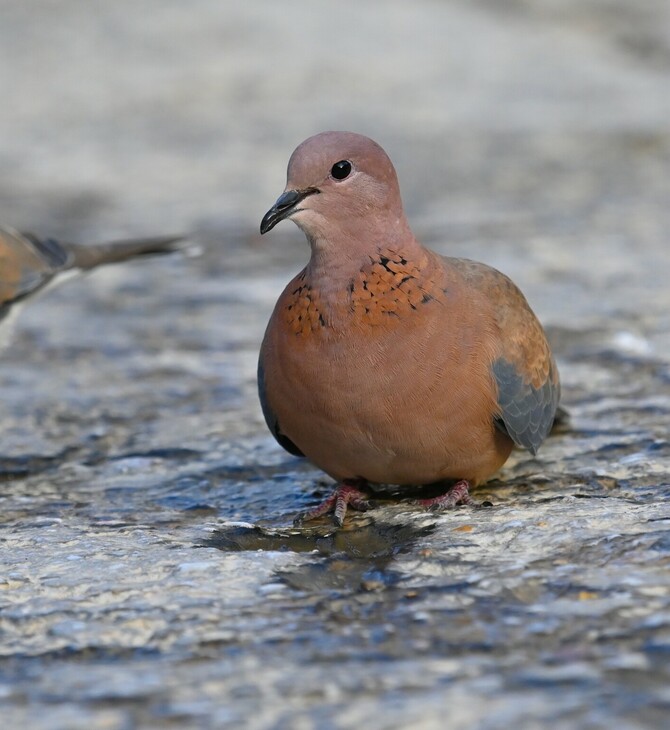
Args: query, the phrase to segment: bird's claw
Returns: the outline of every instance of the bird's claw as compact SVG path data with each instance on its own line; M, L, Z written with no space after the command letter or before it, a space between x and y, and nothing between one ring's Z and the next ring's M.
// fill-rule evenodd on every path
M472 498L469 493L470 483L464 479L455 484L445 493L434 498L413 500L412 504L422 507L430 511L438 511L455 508L460 505L468 505L474 507L482 506Z
M333 493L313 509L301 513L294 519L293 526L299 526L306 522L322 516L332 511L334 515L334 521L339 526L343 525L348 506L357 511L367 511L373 507L374 503L368 499L368 495L358 488L364 485L359 481L350 481L346 480L337 486Z

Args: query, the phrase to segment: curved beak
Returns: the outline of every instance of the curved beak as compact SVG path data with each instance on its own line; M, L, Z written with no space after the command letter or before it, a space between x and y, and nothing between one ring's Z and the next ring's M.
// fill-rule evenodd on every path
M316 188L307 188L302 190L289 190L284 192L270 209L264 216L260 225L260 231L261 235L271 230L275 225L295 212L296 212L298 203L310 195L321 192Z

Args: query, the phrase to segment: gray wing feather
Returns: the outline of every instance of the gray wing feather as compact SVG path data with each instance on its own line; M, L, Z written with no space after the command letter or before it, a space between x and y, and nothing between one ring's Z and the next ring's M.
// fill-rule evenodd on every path
M52 238L42 238L30 233L22 233L23 237L27 239L39 253L50 268L57 270L62 268L71 263L72 259L72 255L59 242Z
M549 376L542 386L536 388L519 374L513 364L503 358L500 358L493 363L492 369L498 388L498 401L501 411L501 416L496 422L497 426L507 433L517 445L530 450L532 454L536 454L539 447L550 431L553 423L560 395L560 387L555 377L555 367L552 363Z

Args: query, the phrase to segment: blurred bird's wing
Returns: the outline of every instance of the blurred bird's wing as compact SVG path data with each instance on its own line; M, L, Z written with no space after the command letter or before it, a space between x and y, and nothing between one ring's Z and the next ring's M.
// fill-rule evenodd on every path
M10 305L39 290L49 283L57 273L66 269L72 265L73 256L58 242L49 238L39 238L30 234L22 234L9 228L0 227L0 312L7 309Z

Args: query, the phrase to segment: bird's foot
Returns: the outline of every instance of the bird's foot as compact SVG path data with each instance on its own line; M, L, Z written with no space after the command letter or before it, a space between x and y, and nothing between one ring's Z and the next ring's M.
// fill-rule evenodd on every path
M432 511L451 509L459 505L464 505L479 506L479 503L472 498L469 493L470 483L466 480L461 480L456 483L445 493L434 498L414 500L412 503L423 507Z
M343 480L329 497L311 510L299 514L294 521L294 525L299 526L304 522L315 519L333 510L336 524L342 526L348 507L361 511L366 511L372 507L367 494L358 488L368 484L363 480Z

